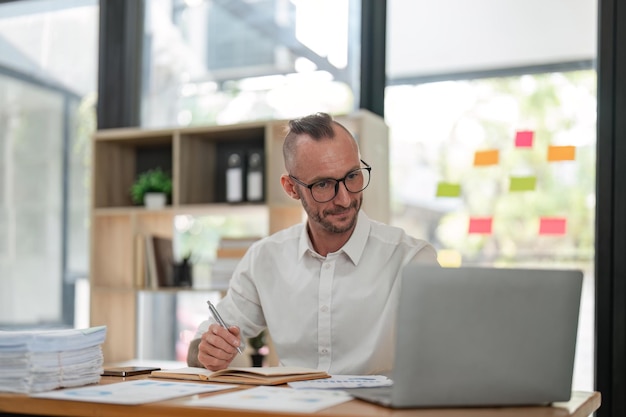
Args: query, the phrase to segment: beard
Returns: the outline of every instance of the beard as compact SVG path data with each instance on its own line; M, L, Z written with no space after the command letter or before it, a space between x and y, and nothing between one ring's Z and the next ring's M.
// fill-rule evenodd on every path
M315 208L310 206L302 193L298 189L298 193L304 209L309 219L313 222L321 226L326 232L339 234L353 230L357 220L357 215L362 204L363 195L361 194L358 199L353 200L348 207L333 207L335 208L320 211L316 211ZM347 224L338 225L331 222L327 217L331 215L345 214L348 215L351 211L350 218Z

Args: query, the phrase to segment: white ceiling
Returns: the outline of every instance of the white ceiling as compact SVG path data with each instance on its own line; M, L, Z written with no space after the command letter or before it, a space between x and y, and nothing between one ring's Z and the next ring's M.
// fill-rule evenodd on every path
M597 22L597 0L388 0L387 27L387 74L389 78L398 78L469 72L557 63L567 61L592 60L596 58Z

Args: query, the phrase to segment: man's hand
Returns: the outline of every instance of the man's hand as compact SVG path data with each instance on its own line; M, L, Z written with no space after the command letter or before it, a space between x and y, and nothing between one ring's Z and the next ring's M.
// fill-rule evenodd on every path
M207 332L204 333L199 340L193 341L189 348L188 364L191 366L201 366L213 371L216 371L228 367L237 354L237 348L240 344L240 329L236 326L231 326L228 330L223 328L217 324L211 324ZM197 361L191 361L195 357ZM193 348L197 345L197 349Z

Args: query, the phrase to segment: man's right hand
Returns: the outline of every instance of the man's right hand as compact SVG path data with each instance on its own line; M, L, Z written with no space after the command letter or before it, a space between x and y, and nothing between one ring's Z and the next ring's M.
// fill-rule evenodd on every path
M217 324L211 324L206 332L202 334L197 349L197 360L201 366L213 371L227 368L238 353L237 348L240 344L240 329L236 326L232 326L227 330ZM191 363L190 358L188 358L188 363Z

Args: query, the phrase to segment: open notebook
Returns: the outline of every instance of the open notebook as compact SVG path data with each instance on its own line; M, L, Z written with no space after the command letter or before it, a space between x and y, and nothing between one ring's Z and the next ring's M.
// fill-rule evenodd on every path
M190 367L176 369L153 371L151 377L189 380L256 385L277 385L295 381L329 378L331 376L325 372L310 368L296 367L236 367L228 368L218 371L212 371L202 368Z

